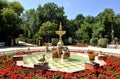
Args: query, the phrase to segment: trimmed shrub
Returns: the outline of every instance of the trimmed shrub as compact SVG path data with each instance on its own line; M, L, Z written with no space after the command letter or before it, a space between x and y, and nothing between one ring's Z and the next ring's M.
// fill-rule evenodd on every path
M69 44L73 44L77 43L77 40L74 39L70 37L68 39Z
M89 39L85 39L81 41L83 42L81 43L88 44L89 44Z
M64 39L63 41L64 45L69 45L70 44L68 40L69 39Z
M106 38L100 38L98 41L98 45L101 47L105 48L107 45L109 40Z
M91 38L90 41L90 45L95 46L96 46L98 41L97 38Z
M56 46L58 42L58 38L53 38L51 39L52 41L51 42L53 46Z
M69 44L72 44L73 42L73 40L70 36L68 39Z

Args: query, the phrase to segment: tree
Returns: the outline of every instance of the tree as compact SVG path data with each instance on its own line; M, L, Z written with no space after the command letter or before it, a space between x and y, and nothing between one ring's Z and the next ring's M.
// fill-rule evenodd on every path
M75 35L78 41L79 44L80 40L81 38L82 40L82 33L81 29L78 29L75 33Z
M10 3L6 1L4 2L3 0L3 4L0 9L1 9L0 12L0 19L1 17L0 22L1 22L0 25L1 23L0 28L0 37L2 37L0 40L1 41L5 41L6 43L4 44L9 45L10 45L10 40L18 37L19 35L22 31L20 28L21 19L20 18L17 12L16 11L18 10L16 6L16 10L14 6L14 9L10 4ZM20 7L21 7L21 13L23 9L23 7L21 5L17 5ZM0 3L1 4L2 4L1 0ZM17 2L16 2L16 3L20 4Z
M96 18L97 18L97 22L98 22L102 23L100 24L103 25L104 32L103 30L102 33L102 34L104 38L107 34L109 39L111 38L111 27L112 21L112 17L115 15L113 10L111 9L105 9L104 11L98 14Z
M33 38L34 36L37 32L39 28L36 27L36 21L37 19L36 14L36 10L35 9L32 9L28 10L24 13L23 13L21 17L23 22L23 24L22 28L24 31L24 36L28 37L29 38Z
M0 0L0 13L2 9L8 7L8 1L6 0Z
M92 33L93 31L92 36L92 38L96 38L99 39L97 38L104 36L102 34L104 30L104 25L99 22L98 22L94 24L92 28ZM100 37L100 35L101 35L101 36Z
M22 27L24 31L24 35L22 35L28 38L32 38L36 37L36 33L38 36L39 28L40 30L42 25L43 27L43 24L48 22L48 21L52 23L56 23L58 27L59 25L59 23L62 22L63 26L63 28L65 28L66 22L67 20L65 15L64 14L64 10L63 12L64 8L63 7L59 7L54 3L46 3L46 4L42 6L40 4L37 9L38 10L32 9L31 9L22 14L23 26L24 27Z
M66 38L70 37L75 38L75 33L78 27L76 25L74 20L68 20L66 23L65 27L66 35L65 33Z
M92 34L92 28L91 24L87 23L89 22L85 22L81 25L81 29L80 27L81 31L82 35L81 33L82 37L82 40L86 42L84 43L89 43L90 38L91 40Z
M114 28L114 33L115 37L119 38L120 40L120 14L117 14L114 18L114 26L113 24Z
M47 3L42 7L40 6L37 8L39 20L42 20L39 22L44 23L48 21L55 22L57 24L61 23L60 22L64 23L65 19L66 21L66 16L64 14L64 8L62 7L58 7L55 3L51 2L52 3Z
M55 37L57 34L55 32L57 29L57 24L53 22L47 21L47 22L42 24L41 28L40 28L38 33L36 33L44 39L47 39L44 41L48 42L52 41L50 39Z
M14 10L18 15L19 17L22 12L23 12L24 8L23 7L19 2L15 1L14 2L10 2L9 4L10 8L14 9Z
M75 20L75 23L78 28L77 29L82 25L80 24L83 24L85 18L82 14L78 14L74 20Z
M90 23L91 24L95 23L95 18L92 16L89 15L85 17L84 21Z

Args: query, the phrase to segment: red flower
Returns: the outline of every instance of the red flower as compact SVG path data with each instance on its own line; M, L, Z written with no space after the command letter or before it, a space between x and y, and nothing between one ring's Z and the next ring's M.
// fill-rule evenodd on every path
M31 77L27 76L23 79L33 79Z
M102 68L98 68L97 71L98 73L99 71L99 73L103 71L103 69Z

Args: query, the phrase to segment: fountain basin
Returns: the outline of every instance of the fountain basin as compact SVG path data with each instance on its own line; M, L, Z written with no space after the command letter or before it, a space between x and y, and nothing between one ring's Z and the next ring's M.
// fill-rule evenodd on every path
M45 55L46 61L47 61L49 65L48 64L49 68L48 70L53 71L60 71L70 73L77 72L83 70L84 70L84 63L89 61L88 57L87 56L83 56L83 53L82 55L79 53L71 53L71 54L70 58L66 59L56 58L51 58L51 53L46 53L46 57ZM28 64L35 64L40 62L38 61L42 55L42 53L38 53L40 52L36 53L23 57L23 60L24 64L30 65Z

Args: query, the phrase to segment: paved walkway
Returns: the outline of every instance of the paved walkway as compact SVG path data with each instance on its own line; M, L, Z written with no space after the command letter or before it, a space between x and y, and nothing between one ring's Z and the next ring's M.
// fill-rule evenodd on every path
M38 45L28 43L21 41L19 41L19 45L24 46L28 46L33 47Z
M32 50L45 50L45 46L38 46L31 44L20 41L19 43L22 45L24 46L22 46L18 47L20 46L14 47L10 47L0 48L0 54L7 53L15 51L26 50L28 49L28 47ZM106 48L94 47L90 46L86 47L79 47L69 46L67 47L71 50L79 51L80 50L88 51L86 50L93 50L97 52L102 51L105 53L112 54L113 55L120 56L120 49L116 49ZM50 49L53 47L51 46L48 48Z

